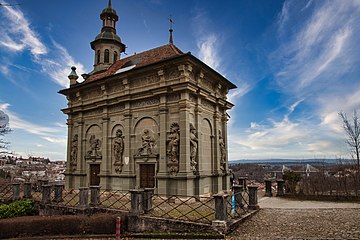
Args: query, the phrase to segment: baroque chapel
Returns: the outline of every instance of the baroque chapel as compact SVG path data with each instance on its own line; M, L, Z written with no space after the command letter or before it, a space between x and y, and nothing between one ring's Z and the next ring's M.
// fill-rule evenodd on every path
M68 106L62 110L67 116L68 131L66 189L93 186L99 186L105 190L127 190L139 188L154 188L155 193L167 195L199 196L218 192L229 188L227 145L227 126L228 116L227 111L234 106L227 99L227 92L237 87L220 74L190 53L185 53L173 44L171 27L169 43L122 59L121 54L125 52L125 45L117 34L116 29L118 16L110 0L108 5L100 14L102 25L101 31L90 44L94 52L94 67L92 72L82 75L85 80L79 84L75 66L69 75L70 87L59 91L68 99Z

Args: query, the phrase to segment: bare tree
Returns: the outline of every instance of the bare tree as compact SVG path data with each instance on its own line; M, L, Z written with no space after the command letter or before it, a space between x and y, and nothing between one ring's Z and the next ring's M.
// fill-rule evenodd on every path
M5 150L9 144L9 142L5 141L2 137L6 134L7 134L12 131L11 130L9 127L9 119L8 115L4 113L4 112L0 110L0 153L7 153Z
M359 136L360 138L360 121L357 115L356 109L355 111L354 109L353 115L351 119L348 119L347 115L343 111L339 112L339 114L343 122L343 127L347 135L347 139L346 142L351 149L353 156L357 163L357 169L359 172L360 162L360 158L359 154L360 142Z
M8 142L1 137L11 132L11 129L6 125L2 126L0 126L0 153L6 153L5 148L6 150L9 144L9 142Z

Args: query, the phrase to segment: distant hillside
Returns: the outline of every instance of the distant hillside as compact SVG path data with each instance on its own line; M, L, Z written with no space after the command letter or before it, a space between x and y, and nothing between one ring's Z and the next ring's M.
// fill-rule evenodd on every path
M282 165L287 165L292 164L290 165L301 164L337 164L342 163L344 164L353 163L355 162L351 159L340 159L342 160L336 159L259 159L255 160L243 159L244 160L239 160L229 161L229 165L236 164L261 164Z

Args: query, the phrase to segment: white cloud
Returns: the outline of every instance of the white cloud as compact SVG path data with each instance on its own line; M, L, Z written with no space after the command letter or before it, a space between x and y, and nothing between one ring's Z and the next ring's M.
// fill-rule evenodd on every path
M1 29L3 30L0 36L0 45L1 45L10 51L19 52L29 49L34 62L38 64L41 68L41 71L49 76L51 80L63 87L69 87L69 81L67 77L71 70L71 66L76 66L79 74L79 81L83 81L81 74L87 72L83 65L75 60L62 45L53 40L52 41L52 46L45 46L36 32L32 28L28 20L24 15L21 10L14 7L3 7L5 10L4 18L0 25ZM8 75L10 70L3 67L0 70L3 74ZM12 79L11 82L15 82Z
M8 66L3 65L1 66L0 67L0 72L5 75L8 75L9 74L9 70Z
M211 67L217 71L221 72L224 69L220 69L222 59L219 53L219 50L222 49L222 38L216 32L211 30L211 21L208 17L206 12L197 8L195 12L196 13L192 20L194 29L197 46L198 49L197 54L201 60Z
M2 103L1 105L0 103L0 110L4 111L9 117L9 120L10 128L15 129L21 129L29 133L31 133L37 135L45 135L57 133L60 133L59 129L56 128L46 127L27 121L18 116L17 114L9 110L10 104L6 103Z
M250 156L263 156L267 158L277 156L303 156L312 157L316 155L331 157L347 154L343 140L344 134L338 112L342 110L349 113L356 109L360 110L360 73L358 67L360 63L360 34L354 34L360 31L360 5L358 1L313 1L303 2L285 1L277 22L279 47L270 55L269 59L277 89L286 101L293 100L282 120L273 121L252 122L248 129L241 130L241 134L230 136L235 142L237 149L242 149L236 153L243 158ZM304 106L294 114L295 109L303 102Z
M244 139L239 141L239 144L246 146L252 149L278 148L283 148L290 144L297 144L307 138L307 131L298 123L292 122L286 117L281 121L277 122L273 121L271 127L261 126L256 123L252 123L251 133Z
M67 139L66 138L62 138L46 137L41 137L44 139L52 143L56 143L66 146L67 142Z
M201 60L214 69L217 70L221 63L221 59L218 53L219 46L217 46L219 43L219 38L216 34L212 33L210 34L205 36L198 40L197 45L199 49L199 53L198 53Z
M240 98L249 92L251 89L250 85L244 82L242 82L240 88L238 85L238 88L231 90L230 91L228 95L227 95L229 103L230 102L235 102L236 99Z
M292 104L289 108L289 114L288 115L292 113L293 111L294 113L294 111L299 104L305 100L303 99L301 99Z
M78 81L80 82L83 81L81 74L86 72L85 68L80 62L76 62L73 58L63 46L53 40L52 43L54 47L51 58L47 57L38 59L36 62L41 66L42 70L45 74L49 75L52 80L61 86L65 87L69 87L69 80L67 77L71 71L71 66L76 66L79 77Z
M284 14L280 14L278 25L280 35L283 35L280 47L272 54L270 59L274 68L276 80L282 90L288 93L304 94L317 88L323 88L324 84L338 82L338 79L348 73L350 68L355 64L354 60L360 51L358 44L360 37L352 33L360 31L358 24L360 20L360 8L355 7L354 1L326 1L318 3L314 11L306 6L301 9L305 12L294 11L296 4L290 4L290 0L284 3L283 11L287 12L286 22L293 23L294 26L284 29Z
M337 95L333 94L328 96L325 96L318 101L320 109L319 113L321 120L321 124L326 127L331 131L332 131L336 134L342 134L343 132L342 124L341 119L338 114L340 111L344 111L346 113L351 115L354 110L360 110L360 89L355 89L354 91L350 91L346 93Z
M47 53L47 49L45 45L41 41L36 33L31 29L29 21L25 17L23 13L18 9L12 6L12 7L3 6L4 11L7 21L2 21L1 25L3 30L0 36L0 44L12 51L21 51L26 48L30 50L31 54L35 57ZM8 4L7 3L3 1L4 4Z

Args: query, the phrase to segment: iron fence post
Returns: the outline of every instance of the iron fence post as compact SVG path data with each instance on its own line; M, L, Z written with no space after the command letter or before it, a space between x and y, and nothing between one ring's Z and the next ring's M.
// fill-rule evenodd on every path
M256 186L248 186L249 194L249 204L248 208L254 210L259 209L258 202L257 193L258 187Z
M88 207L88 196L89 190L88 192L88 187L80 187L79 190L79 207L83 209L89 208Z
M265 182L265 196L268 197L272 197L272 181L268 179L264 180Z
M64 184L58 183L57 184L56 183L54 187L55 191L54 202L62 202L63 200L63 192Z
M13 188L13 195L12 199L15 201L20 199L20 183L14 183L12 184Z
M42 198L41 202L44 204L46 204L50 202L51 200L51 185L45 184L47 185L42 185Z
M90 206L94 207L98 207L99 206L100 190L101 187L99 186L90 186Z
M130 190L131 198L131 205L130 214L134 216L138 216L143 213L142 199L144 190L142 189L132 189Z
M31 182L25 182L23 186L24 190L23 188L24 193L23 198L26 199L31 199L32 195L31 197L32 186Z
M275 196L284 196L285 192L284 191L284 180L280 179L278 180L277 181L277 195Z

